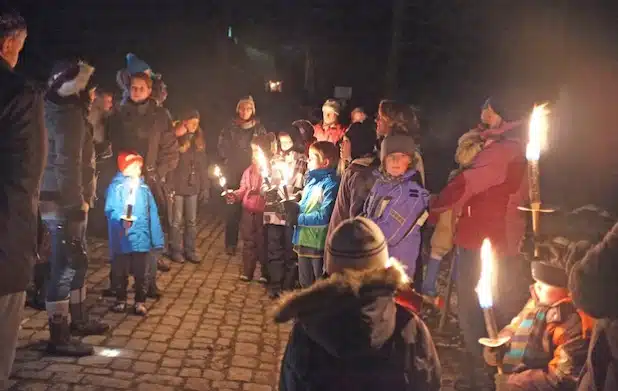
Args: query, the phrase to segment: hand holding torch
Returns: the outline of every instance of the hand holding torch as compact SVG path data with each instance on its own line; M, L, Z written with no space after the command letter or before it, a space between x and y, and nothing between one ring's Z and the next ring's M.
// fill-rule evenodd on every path
M220 186L223 190L221 194L224 197L229 194L233 192L227 188L227 183L226 179L223 175L222 171L218 165L216 165L215 164L213 173L216 178L218 178L219 184Z

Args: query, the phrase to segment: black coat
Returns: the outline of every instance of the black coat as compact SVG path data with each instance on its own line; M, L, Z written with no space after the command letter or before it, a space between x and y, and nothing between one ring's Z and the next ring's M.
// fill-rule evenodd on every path
M48 131L48 143L49 153L41 187L41 201L55 201L66 213L65 217L79 214L84 203L91 204L93 200L96 185L94 145L92 135L92 130L87 119L87 111L84 102L76 95L62 99L50 92L45 100L45 125Z
M317 283L311 287L283 298L275 311L275 321L280 322L296 319L282 360L279 391L335 391L344 390L383 391L419 391L440 390L441 369L436 350L428 330L420 318L395 303L393 298L396 290L400 286L401 274L394 268L380 270L335 274L328 279Z
M167 110L156 105L155 100L150 100L137 105L130 100L105 120L105 132L111 144L115 159L121 151L135 151L144 158L144 171L154 171L160 178L164 178L177 167L179 157L178 144L172 126L171 119Z
M224 174L227 180L229 188L237 188L240 182L244 170L250 166L252 161L252 157L251 142L253 137L266 134L266 129L256 120L252 126L246 127L239 125L236 121L232 121L229 126L223 129L219 135L218 148L219 156L222 161ZM268 153L268 151L263 152Z
M0 58L0 129L2 129L2 141L0 145L0 185L2 189L0 193L0 265L0 296L24 291L30 280L37 250L37 214L40 182L47 156L47 137L43 119L43 107L42 90L19 75L15 74L4 61Z
M580 391L609 391L618 390L618 320L612 320L604 319L598 321L593 332L587 359L577 390ZM608 302L616 303L608 298Z

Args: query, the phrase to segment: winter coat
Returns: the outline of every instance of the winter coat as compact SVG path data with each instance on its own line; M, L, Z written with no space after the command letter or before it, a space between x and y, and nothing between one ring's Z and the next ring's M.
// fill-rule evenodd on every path
M283 155L278 155L271 159L270 167L272 172L271 179L272 189L264 193L264 197L266 202L264 213L264 224L286 225L286 214L282 202L284 193L281 187L283 177L278 169L279 165L287 166L290 177L287 182L286 188L288 198L292 196L303 189L307 165L307 160L304 154L295 151L291 151Z
M533 297L516 317L498 335L502 337L510 337L508 348L503 358L504 369L509 375L508 380L509 390L527 390L550 391L574 390L578 378L584 365L589 345L593 322L591 318L576 309L569 297L550 305L541 305L536 301L532 287ZM489 365L496 366L495 358L486 348L485 353L486 360Z
M251 141L253 137L266 134L266 129L256 120L250 121L244 124L236 120L231 122L228 126L221 131L218 142L218 149L220 157L222 160L222 168L228 184L233 188L238 185L245 169L251 165L252 159Z
M334 169L317 169L308 172L305 186L300 203L300 212L297 225L294 231L293 242L295 252L301 257L322 258L328 230L328 225L334 206L339 186L339 178Z
M592 336L585 366L576 391L607 391L618 390L618 320L612 319L602 319L597 321ZM607 301L614 303L611 299Z
M521 142L514 138L504 137L485 147L474 159L468 169L462 171L445 187L431 204L432 221L443 211L451 209L460 216L456 228L454 243L463 248L473 250L480 249L483 239L489 238L497 252L502 255L516 255L525 229L525 217L517 208L523 204L527 194L527 165ZM512 128L511 132L516 132L513 123L505 125Z
M178 144L172 128L172 123L167 109L157 106L154 100L150 99L145 102L137 104L129 100L126 104L122 106L109 117L106 122L106 132L112 145L112 149L116 158L121 151L135 151L144 158L144 173L156 173L159 178L164 178L177 167L179 158Z
M136 219L128 230L124 230L122 217L126 212L126 203L130 189L129 184L131 180L118 171L108 188L106 199L105 212L108 222L108 233L110 253L112 257L117 254L125 254L133 252L148 252L154 249L162 249L164 245L164 237L159 218L157 206L151 191L142 178L140 179L132 214Z
M322 122L314 125L314 136L316 139L316 141L328 141L336 145L343 137L345 133L346 129L340 123L333 124L325 128Z
M0 283L0 296L25 291L31 277L37 251L37 214L40 184L47 156L47 133L44 123L42 89L14 72L2 58L0 58L0 128L3 134L0 149L0 181L2 200L0 204Z
M195 135L186 134L178 139L179 149L179 159L178 166L168 176L167 182L174 194L184 196L197 195L209 189L210 183L208 176L208 168L206 152L202 134L199 130Z
M93 138L95 143L100 144L106 141L105 131L105 120L109 113L104 110L102 106L102 101L99 99L95 99L89 111L88 116L88 121L92 127Z
M234 192L237 198L241 200L243 208L249 212L260 213L264 211L265 205L265 198L259 193L262 185L262 177L259 168L252 163L244 172L242 176L239 189Z
M419 255L421 247L421 228L427 217L425 213L428 207L429 193L422 187L420 174L412 168L399 178L393 178L377 170L373 173L378 177L363 208L363 215L369 218L379 226L387 239L389 255L397 259L405 266L407 271L412 275L416 269L416 261Z
M402 274L394 268L336 274L325 280L319 281L309 288L288 294L282 298L275 309L275 321L281 323L294 319L294 324L286 348L281 366L279 391L308 391L313 390L328 391L343 390L436 391L440 389L441 368L438 356L429 331L419 317L395 303L393 297L400 286Z
M60 208L46 211L42 204L42 213L44 218L51 217L64 219L81 212L84 202L92 207L96 189L96 165L92 129L87 119L87 111L83 102L76 95L66 98L52 97L49 92L44 104L45 111L44 115L46 127L48 131L48 140L49 152L41 187L41 201L51 201Z

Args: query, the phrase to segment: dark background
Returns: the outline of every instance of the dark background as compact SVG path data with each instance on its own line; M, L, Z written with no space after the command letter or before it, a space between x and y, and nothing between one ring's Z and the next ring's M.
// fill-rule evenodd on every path
M29 36L18 70L44 81L55 59L79 56L96 66L95 83L115 91L115 72L124 66L126 52L134 52L165 77L170 95L166 104L173 113L190 106L199 108L212 144L220 127L231 117L238 97L251 93L256 98L258 113L271 129L287 126L290 120L308 116L306 107L319 108L322 100L332 95L334 85L352 86L354 91L351 106L360 104L374 111L380 98L393 96L421 106L428 133L423 144L432 189L442 186L458 136L476 123L483 98L493 94L522 96L527 101L556 100L562 90L562 103L553 112L559 124L552 129L551 148L543 159L545 198L559 204L598 203L616 210L618 167L618 137L616 133L618 95L617 38L617 8L614 2L555 0L410 0L402 2L397 87L390 92L385 86L393 17L393 0L187 0L183 1L113 0L19 0L7 2L20 11L28 21ZM275 75L263 73L245 54L245 45L272 54L277 65ZM303 92L305 54L309 50L314 70L315 92ZM284 94L267 94L262 86L267 77L284 80ZM228 26L232 26L234 40L227 37Z

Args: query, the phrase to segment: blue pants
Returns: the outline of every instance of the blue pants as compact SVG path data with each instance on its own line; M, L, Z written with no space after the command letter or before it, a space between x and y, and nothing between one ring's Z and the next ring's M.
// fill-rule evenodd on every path
M483 361L483 348L478 342L479 338L487 336L483 315L475 289L479 281L481 269L480 250L471 250L457 247L456 271L455 269L459 325L463 335L466 349L473 357L481 362ZM496 287L493 291L494 305L498 328L501 329L509 323L523 308L530 296L529 287L532 281L529 264L518 257L506 257L502 259L497 259L495 265L496 275Z
M49 260L50 266L50 279L48 284L46 301L53 302L68 300L71 292L83 288L87 271L87 265L82 265L76 269L69 262L63 242L66 238L65 227L66 223L64 220L52 219L43 220L50 230L51 242L51 255ZM86 237L86 221L80 228L80 230L83 242L85 243Z
M196 222L197 218L198 195L186 196L175 195L174 197L173 210L173 220L170 235L171 249L173 254L184 254L195 257L196 244L197 226Z

